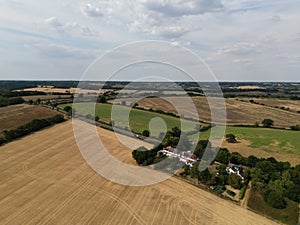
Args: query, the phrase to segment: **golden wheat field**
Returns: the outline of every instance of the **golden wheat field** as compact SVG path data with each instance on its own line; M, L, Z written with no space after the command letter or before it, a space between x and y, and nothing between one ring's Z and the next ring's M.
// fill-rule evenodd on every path
M198 188L175 178L171 178L161 183L143 187L133 187L116 184L102 177L91 169L83 159L76 145L72 129L72 123L68 121L0 147L0 224L73 224L133 225L138 224L144 225L197 224L264 225L276 223L228 201L222 199ZM109 131L98 128L99 134L108 150L120 160L130 164L134 164L131 155L131 150L119 143L114 134ZM137 147L144 144L141 140L130 139L133 147Z

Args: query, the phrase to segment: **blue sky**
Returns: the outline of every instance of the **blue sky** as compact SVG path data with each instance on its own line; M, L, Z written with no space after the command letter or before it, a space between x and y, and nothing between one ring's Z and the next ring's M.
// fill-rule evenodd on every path
M277 81L299 81L300 63L300 1L296 0L172 0L130 0L126 1L118 0L83 0L79 1L71 0L64 1L54 0L50 1L40 0L0 0L0 79L37 79L79 79L90 64L98 57L107 51L125 43L144 40L160 40L167 41L187 47L197 53L211 68L219 80L260 81L268 80Z

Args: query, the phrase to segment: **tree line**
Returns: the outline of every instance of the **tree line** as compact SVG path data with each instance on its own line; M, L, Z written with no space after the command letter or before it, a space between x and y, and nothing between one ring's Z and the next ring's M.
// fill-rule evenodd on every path
M65 121L64 116L60 114L55 115L55 116L44 119L34 119L30 122L16 128L17 129L5 130L3 131L4 137L5 138L0 138L0 145L18 138L22 137L31 133L42 129L49 126L60 123L64 121Z

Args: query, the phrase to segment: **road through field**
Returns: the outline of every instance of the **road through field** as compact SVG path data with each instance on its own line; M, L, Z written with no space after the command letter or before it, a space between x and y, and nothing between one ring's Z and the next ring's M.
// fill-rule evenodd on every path
M223 225L228 224L233 225L254 224L267 225L276 223L243 208L175 178L171 178L161 183L143 187L133 187L116 184L104 178L92 170L83 159L78 149L73 135L72 124L68 121L0 147L0 224L78 224L131 225L140 224L144 225L195 224L218 224ZM131 149L124 146L117 140L114 134L109 131L97 128L100 136L108 150L120 160L129 164L134 165L131 155ZM133 148L144 144L141 140L129 138Z

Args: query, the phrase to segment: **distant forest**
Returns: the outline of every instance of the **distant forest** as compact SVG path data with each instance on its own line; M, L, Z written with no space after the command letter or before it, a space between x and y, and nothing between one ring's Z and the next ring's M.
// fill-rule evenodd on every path
M300 99L300 83L276 82L220 82L219 85L220 85L225 97L232 97L230 98L239 97L266 97L289 98L293 97L296 100ZM175 82L177 83L167 82L162 83L156 82L139 82L119 81L110 81L106 82L96 81L85 81L80 83L80 87L85 89L96 90L100 88L105 89L109 89L120 90L124 88L138 90L149 90L153 91L154 89L158 91L169 90L178 90L178 86L182 87L186 91L192 95L196 93L203 94L203 90L209 91L217 83L201 82L201 88L197 82ZM37 87L38 85L47 86L53 86L57 88L65 88L78 87L79 81L70 80L70 81L8 81L0 81L0 91L7 90L5 91L19 90ZM257 89L250 86L255 86L260 87ZM238 88L241 86L246 86L243 88ZM247 88L248 85L251 88Z

